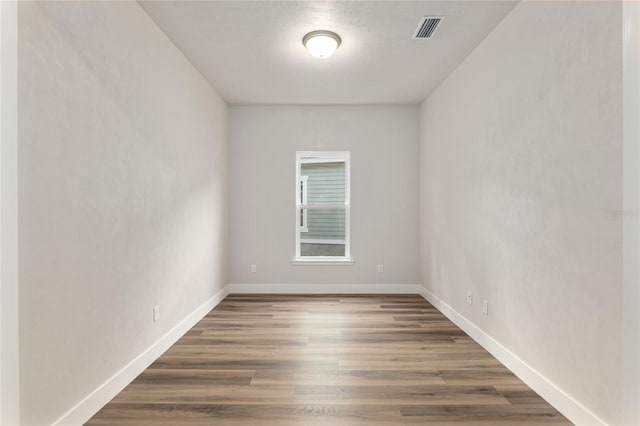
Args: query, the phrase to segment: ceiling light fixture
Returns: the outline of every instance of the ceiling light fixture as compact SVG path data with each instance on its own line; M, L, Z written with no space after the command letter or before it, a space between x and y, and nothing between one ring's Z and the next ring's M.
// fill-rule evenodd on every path
M318 58L326 58L332 55L334 52L341 44L341 39L339 35L331 31L323 30L316 30L318 31L313 31L307 34L303 37L303 43L311 55Z

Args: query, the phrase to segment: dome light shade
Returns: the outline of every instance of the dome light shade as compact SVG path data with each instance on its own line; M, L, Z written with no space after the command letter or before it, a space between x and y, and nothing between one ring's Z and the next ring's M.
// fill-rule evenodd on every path
M319 30L317 31L313 31L305 35L303 39L303 43L311 55L318 58L326 58L332 55L336 49L340 46L341 42L339 35L333 32L324 30Z

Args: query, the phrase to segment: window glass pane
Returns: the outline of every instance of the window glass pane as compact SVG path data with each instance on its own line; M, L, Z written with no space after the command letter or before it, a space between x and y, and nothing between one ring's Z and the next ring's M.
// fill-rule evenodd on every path
M306 179L306 200L308 205L344 204L345 200L345 162L329 162L307 163L301 163L301 177Z
M301 210L306 211L306 231L300 230L300 256L345 256L345 212L344 208L329 209L316 209L310 208Z
M325 244L305 243L301 243L301 257L329 256L334 256L345 257L345 244Z

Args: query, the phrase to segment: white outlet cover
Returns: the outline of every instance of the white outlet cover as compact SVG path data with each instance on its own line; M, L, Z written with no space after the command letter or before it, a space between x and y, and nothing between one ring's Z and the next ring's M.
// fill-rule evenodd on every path
M377 271L378 273L382 273L384 272L384 268L383 264L379 264L377 267Z
M252 264L250 268L252 273L256 273L257 271L257 265L253 264Z
M482 310L483 308L483 313L486 315L488 315L488 302L487 300L483 300L483 305Z
M467 303L470 305L474 304L473 303L473 294L470 290L467 294Z

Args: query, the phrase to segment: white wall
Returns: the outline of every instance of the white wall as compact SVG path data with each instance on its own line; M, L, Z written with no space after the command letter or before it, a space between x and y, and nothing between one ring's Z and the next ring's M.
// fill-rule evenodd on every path
M640 69L639 63L640 35L640 5L636 2L623 2L623 9L623 170L623 209L625 213L623 219L623 343L623 367L622 371L623 383L623 424L640 424L640 350L640 199Z
M418 279L417 257L418 193L418 108L413 106L246 106L230 108L230 159L231 227L230 282L248 284L416 284ZM349 266L293 266L295 232L295 153L299 150L346 150L351 152L351 251L356 264ZM257 264L257 273L250 273L250 264ZM377 273L377 264L384 264L384 273Z
M621 4L617 2L524 2L519 4L440 87L421 106L421 278L423 285L590 411L608 423L619 423L622 289L622 230L621 129ZM475 302L471 307L464 302L467 290L474 291ZM482 315L481 299L489 300L489 316Z
M226 284L227 106L135 2L19 2L19 231L21 404L23 425L50 424L127 364ZM152 323L152 307L159 304L162 315L158 323Z
M19 423L19 373L18 336L18 315L17 212L17 60L17 3L13 1L1 1L0 6L0 131L1 138L0 151L0 325L0 425L13 425Z

